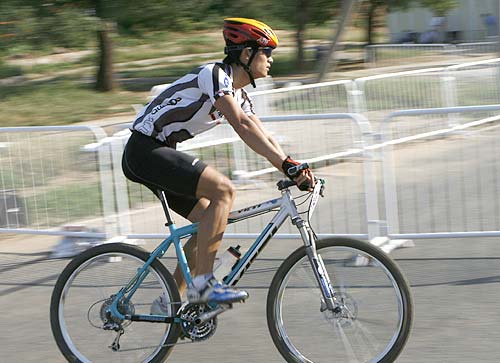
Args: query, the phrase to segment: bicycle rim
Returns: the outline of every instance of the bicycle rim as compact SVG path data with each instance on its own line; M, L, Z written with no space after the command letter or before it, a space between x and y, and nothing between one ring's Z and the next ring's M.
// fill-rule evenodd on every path
M123 327L124 332L119 341L121 348L117 351L112 351L111 345L117 336L117 332L103 329L103 306L109 304L110 298L131 280L144 263L141 258L126 253L108 252L91 257L75 269L67 279L60 296L57 313L60 331L66 346L79 362L105 363L154 362L168 336L171 326L166 324L138 322L124 322ZM159 272L150 266L149 274L134 294L129 303L124 303L119 309L123 313L134 314L149 314L153 302L162 294L167 301L171 301L171 294L166 283ZM172 316L174 305L166 304L167 308L166 314Z
M274 310L274 322L280 338L281 350L289 362L344 362L355 363L392 362L398 354L406 340L406 335L402 340L400 336L409 333L404 329L409 312L407 297L400 287L402 277L395 277L382 261L366 251L347 245L328 245L318 249L330 278L342 311L335 313L326 309L309 261L305 253L294 263L284 275L278 290Z

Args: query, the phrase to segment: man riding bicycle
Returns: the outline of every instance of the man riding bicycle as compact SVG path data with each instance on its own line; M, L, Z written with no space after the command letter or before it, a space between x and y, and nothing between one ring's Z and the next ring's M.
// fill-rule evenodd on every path
M255 85L255 79L266 77L273 63L272 52L278 45L278 37L269 26L256 20L243 18L229 18L224 20L225 59L221 62L202 65L174 82L140 111L132 125L132 134L125 148L122 164L124 173L128 179L145 185L157 195L159 190L164 190L169 206L175 211L192 222L199 222L198 235L188 241L184 247L193 277L193 283L188 288L187 297L190 303L228 303L246 300L248 292L230 287L216 280L213 274L213 266L235 197L235 188L227 177L198 159L175 149L175 145L219 124L225 119L250 148L267 159L272 165L289 177L288 168L299 164L287 155L272 136L266 131L262 123L255 114L251 100L243 88L249 84ZM307 169L294 179L301 189L313 188L314 178L311 169ZM187 286L178 265L174 275L181 295Z

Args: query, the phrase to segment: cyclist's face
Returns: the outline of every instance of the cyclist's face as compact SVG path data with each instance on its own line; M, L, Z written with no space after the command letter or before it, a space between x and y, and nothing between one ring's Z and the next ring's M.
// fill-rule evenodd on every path
M250 66L253 75L255 79L262 78L267 76L272 65L273 61L271 54L272 49L264 48L258 50Z

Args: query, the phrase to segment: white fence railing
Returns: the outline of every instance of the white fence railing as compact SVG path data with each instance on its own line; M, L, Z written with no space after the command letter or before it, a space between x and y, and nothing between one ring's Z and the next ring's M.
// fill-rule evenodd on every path
M365 47L365 65L368 67L375 67L392 66L405 64L426 63L424 62L434 63L439 62L446 63L467 62L474 58L483 57L494 57L498 52L498 41L488 41L486 42L478 42L451 44L450 43L438 44L414 44L410 43L398 44L384 44L370 45Z
M0 128L0 171L0 232L9 233L25 233L55 235L68 235L78 237L109 238L117 234L117 224L114 218L115 214L114 189L111 171L111 153L105 148L99 148L97 153L90 154L82 152L83 146L93 141L100 142L107 137L105 133L100 127L86 126L47 126L43 127L12 127ZM60 225L83 224L91 227L83 231L76 228L61 229Z
M296 115L263 117L266 127L274 132L285 149L292 150L295 158L306 161L315 166L325 166L354 159L363 162L354 164L351 171L357 177L349 178L340 177L336 168L328 168L328 180L326 193L335 203L324 203L318 207L318 213L324 213L332 217L328 225L320 225L317 229L318 234L331 234L354 235L365 238L377 236L378 206L376 184L372 179L375 175L372 154L364 145L371 145L373 134L367 120L360 114L318 114L316 115ZM210 165L214 165L231 177L239 187L235 209L246 207L266 197L271 198L276 197L276 189L274 184L280 177L280 173L265 160L247 147L236 135L228 125L221 125L220 136L225 130L233 132L209 146L194 142L182 144L182 150L201 158ZM126 181L120 172L115 178L118 190L116 194L118 203L123 199L130 202L120 212L120 232L132 239L149 237L154 238L165 235L164 220L161 206L149 190L137 184ZM265 217L258 217L251 220L230 225L225 234L227 238L255 235L268 223ZM120 155L126 138L115 138L113 149ZM282 231L298 237L294 228L286 225ZM115 171L120 169L120 161L116 160ZM348 217L350 210L356 210L355 214ZM258 190L259 198L255 197ZM240 161L243 156L245 162Z
M380 134L382 138L382 167L387 229L386 235L392 238L439 238L483 236L485 237L500 236L500 188L498 184L500 180L500 133L499 116L491 117L412 136L413 137L395 140L391 131L395 119L412 117L417 123L423 115L477 113L488 111L500 111L500 104L495 105L395 111L385 119L381 127ZM418 149L419 153L412 153L411 142L427 142L427 150ZM394 148L404 144L405 150L396 152Z
M410 202L401 195L403 188L407 188L415 200L422 194L417 186L399 183L395 176L415 164L411 161L391 163L398 150L388 149L403 144L412 147L416 140L435 143L436 138L445 136L450 141L463 140L459 146L470 147L467 152L456 148L457 157L444 163L450 170L471 162L469 155L478 155L476 163L481 166L481 139L490 141L488 155L499 155L494 135L500 101L498 77L500 58L454 66L398 73L260 92L253 95L256 105L264 110L262 118L284 147L301 160L308 160L331 180L328 193L334 199L321 213L331 216L331 224L319 227L319 232L372 238L387 221L388 234L393 237L413 235L421 236L451 233L494 235L500 226L483 222L488 228L478 227L479 219L500 221L500 206L494 204L490 211L472 217L454 218L457 211L470 206L469 200L459 207L444 203L433 212L464 224L464 231L450 222L448 231L430 224L419 223L418 228L410 228L408 219L420 220ZM126 181L121 172L120 159L127 132L108 138L99 127L67 126L52 127L0 128L0 232L46 234L108 238L120 234L132 237L147 236L154 238L164 234L161 207L148 190ZM268 183L277 177L264 159L249 151L228 125L222 125L181 145L184 151L198 155L240 184L239 201L242 207L254 201L256 190L262 198L275 191ZM492 200L498 200L499 192L482 179L471 179L462 168L459 176L466 181L463 188L485 198L478 190L487 191ZM227 233L232 236L255 233L264 220L231 226ZM486 173L487 167L474 171L476 175L486 175L493 185L500 185L496 159L486 158L492 172ZM454 186L430 186L432 193L442 196L457 193ZM88 230L64 229L65 225L88 225ZM439 109L434 112L399 111L409 109ZM484 104L493 105L456 108L467 104ZM422 209L421 205L414 201L413 206ZM253 184L244 183L245 179L253 180ZM383 185L377 180L382 175Z

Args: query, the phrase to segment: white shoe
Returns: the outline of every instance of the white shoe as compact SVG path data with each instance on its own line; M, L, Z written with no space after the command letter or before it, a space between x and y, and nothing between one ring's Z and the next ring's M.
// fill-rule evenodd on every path
M228 303L241 302L247 299L249 295L246 291L233 288L220 282L215 279L210 279L207 283L201 290L197 290L194 286L190 286L187 292L187 297L189 302L198 304L203 303Z

